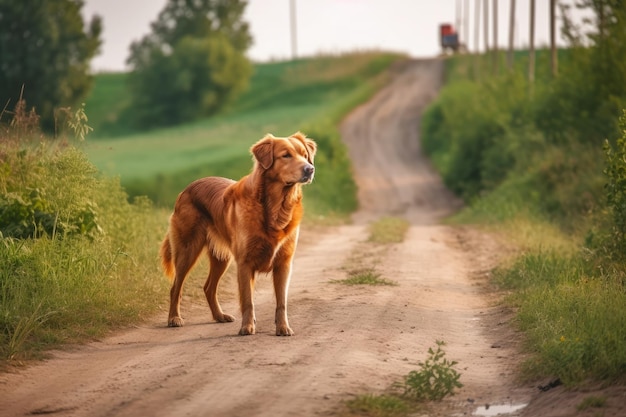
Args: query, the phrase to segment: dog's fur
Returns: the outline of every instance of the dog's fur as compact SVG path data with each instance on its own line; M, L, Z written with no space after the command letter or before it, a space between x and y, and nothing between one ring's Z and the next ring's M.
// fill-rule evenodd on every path
M287 296L293 258L297 243L300 223L303 214L301 185L313 181L314 170L313 161L317 148L314 141L298 132L286 138L277 138L269 134L252 146L251 151L254 157L254 166L250 174L237 181L219 177L207 177L195 181L179 194L170 221L169 230L162 243L160 253L166 274L174 278L170 293L169 327L179 327L183 325L180 309L183 282L202 251L206 250L210 263L210 271L203 289L214 318L217 322L233 322L234 317L223 312L217 298L217 290L220 279L234 257L236 263L242 321L240 335L254 334L256 321L253 300L254 282L258 272L272 272L276 299L276 335L288 336L293 334L287 319Z

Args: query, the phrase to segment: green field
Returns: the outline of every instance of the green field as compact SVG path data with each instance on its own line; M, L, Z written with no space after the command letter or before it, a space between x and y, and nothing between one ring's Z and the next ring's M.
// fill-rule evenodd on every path
M342 154L329 148L342 146L338 140L335 125L345 112L369 97L384 80L379 75L392 62L400 57L392 54L376 53L360 53L333 57L325 57L256 65L249 90L228 108L215 117L180 126L135 134L126 122L128 110L123 103L128 103L124 87L125 74L104 74L97 76L93 95L86 101L86 110L94 129L94 133L85 148L91 161L106 175L119 176L130 195L147 195L159 205L171 206L177 194L188 183L199 177L214 175L238 178L246 174L251 168L250 146L269 132L277 136L285 136L299 130L322 143L318 158L319 170L323 182L324 164L332 165L329 155ZM338 211L348 211L353 207L353 203L345 208ZM111 121L118 121L117 126L112 126ZM333 140L324 140L329 135Z

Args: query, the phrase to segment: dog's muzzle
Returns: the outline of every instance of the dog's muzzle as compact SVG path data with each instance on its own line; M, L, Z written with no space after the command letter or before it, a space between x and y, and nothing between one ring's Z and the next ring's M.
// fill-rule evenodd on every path
M312 182L314 176L315 168L312 164L308 164L303 167L303 174L301 179L300 180L301 183L303 183L307 184Z

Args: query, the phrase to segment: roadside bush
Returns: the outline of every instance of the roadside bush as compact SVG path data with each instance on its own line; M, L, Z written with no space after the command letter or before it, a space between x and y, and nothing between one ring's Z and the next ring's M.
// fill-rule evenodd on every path
M0 138L0 284L0 361L24 359L53 345L101 335L108 329L135 321L153 311L158 305L167 281L154 278L160 276L156 261L158 244L165 227L147 199L137 199L130 204L118 180L99 177L96 170L81 151L67 143L50 141L37 133L23 131L24 140L15 137L11 128L2 127Z
M93 201L95 168L87 161L86 157L75 149L69 148L62 151L55 150L53 145L42 141L37 147L22 146L14 142L5 143L0 163L0 170L3 174L0 180L0 232L3 237L23 238L47 236L66 236L76 234L94 236L101 231ZM74 183L77 188L68 193L67 181Z
M515 167L528 156L528 151L522 148L518 131L522 131L529 116L525 106L527 101L525 84L522 78L513 73L502 77L483 82L460 80L451 83L443 90L435 103L426 110L422 122L422 144L425 151L433 161L440 172L446 185L453 191L467 201L471 201L484 192L492 190L500 184Z
M626 246L626 109L620 120L620 126L622 133L621 138L617 139L615 147L611 146L610 142L606 139L604 146L606 165L604 172L607 179L605 186L607 201L612 213L613 219L613 225L612 236L615 247L614 253L622 253Z
M358 206L357 195L357 188L352 175L350 160L345 146L336 127L332 125L320 123L311 125L302 129L309 137L314 138L318 146L318 150L315 159L316 169L315 178L313 184L304 188L305 196L305 206L311 207L311 211L317 213L327 213L331 215L345 216L354 211Z
M454 79L445 88L423 126L425 149L432 153L433 160L442 173L472 205L452 221L487 224L504 234L520 248L520 256L494 272L496 282L512 293L507 300L517 310L517 322L525 334L529 356L524 365L527 378L560 377L566 385L573 386L593 381L611 382L622 379L626 368L626 335L622 324L626 319L626 271L623 265L626 244L626 119L617 130L618 111L624 108L626 66L622 58L625 45L623 23L626 11L622 2L585 2L580 3L603 15L604 20L591 18L588 23L597 25L583 39L578 38L571 49L561 51L558 78L539 74L532 89L518 76L503 76L471 86L466 74ZM475 130L490 131L486 119L496 127L483 141L473 134ZM539 54L538 68L545 67L545 63ZM502 179L490 184L485 179L489 177ZM464 108L467 114L459 116L457 108ZM474 162L463 162L463 153ZM604 156L600 145L605 138Z

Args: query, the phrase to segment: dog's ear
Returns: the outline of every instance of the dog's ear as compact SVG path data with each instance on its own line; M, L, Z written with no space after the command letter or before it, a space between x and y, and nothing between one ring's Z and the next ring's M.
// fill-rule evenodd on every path
M298 131L291 136L298 139L306 146L307 152L307 159L309 163L313 164L315 154L317 150L317 146L315 142L307 137L302 133Z
M270 134L269 134L252 146L251 151L255 158L263 169L267 169L271 167L273 163L273 141L274 137Z
M308 153L308 158L309 163L313 164L314 158L315 155L317 150L317 146L315 142L312 140L307 138L305 139L305 143Z

